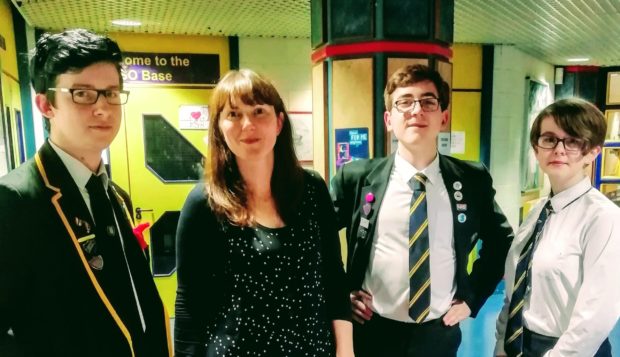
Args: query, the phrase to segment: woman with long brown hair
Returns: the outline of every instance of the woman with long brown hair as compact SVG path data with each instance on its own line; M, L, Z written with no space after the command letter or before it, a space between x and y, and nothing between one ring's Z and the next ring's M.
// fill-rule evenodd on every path
M267 79L249 70L240 70L227 73L215 88L210 105L209 150L205 172L205 182L198 184L188 197L182 210L177 233L177 265L178 283L175 328L175 356L352 356L350 312L334 211L327 188L319 175L301 168L294 152L291 124L280 95Z

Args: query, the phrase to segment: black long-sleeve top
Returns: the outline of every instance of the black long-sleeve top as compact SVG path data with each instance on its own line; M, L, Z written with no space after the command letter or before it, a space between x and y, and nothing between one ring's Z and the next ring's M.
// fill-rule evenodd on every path
M198 184L189 195L182 210L177 233L177 265L178 283L175 325L175 356L334 356L334 346L331 320L350 320L350 309L333 206L325 184L318 175L306 172L304 176L305 189L296 219L285 227L274 229L263 227L241 227L218 221L208 204L203 184Z

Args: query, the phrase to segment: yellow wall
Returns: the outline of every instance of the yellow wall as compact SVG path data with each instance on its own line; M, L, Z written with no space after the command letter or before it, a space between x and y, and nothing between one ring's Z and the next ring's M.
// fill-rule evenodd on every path
M18 162L18 152L17 147L18 143L17 136L18 134L15 119L15 109L22 111L17 64L17 57L12 15L9 0L0 0L0 29L0 34L4 37L6 45L6 50L0 49L0 73L2 85L2 92L4 108L2 108L2 113L6 113L6 106L10 107L10 113L13 131L11 134L13 138L14 145L12 154L15 158L15 162Z
M149 222L153 225L165 211L179 211L189 192L196 183L164 183L146 168L145 159L142 114L160 114L165 117L170 125L179 130L178 110L180 105L208 105L212 88L178 88L153 85L129 85L124 86L130 91L129 101L124 107L124 121L120 132L110 148L111 168L114 181L130 193L133 206L154 210L150 213L143 213L143 219L135 223ZM121 50L130 52L169 53L205 53L218 54L220 59L220 73L224 75L229 69L229 50L227 37L151 35L116 33L109 36L118 42ZM170 315L174 315L174 306L176 287L176 272L167 277L156 277L155 281L163 301ZM207 130L180 130L181 134L197 149L204 155L207 151L204 139L207 135ZM145 238L150 241L149 231L146 231Z
M333 130L329 135L329 139L332 144L331 147L335 147L335 129L348 128L368 128L368 141L369 157L373 157L374 134L373 111L373 62L372 58L358 58L360 59L342 60L337 60L333 61L332 84L331 92L333 97L332 104L332 116ZM334 150L328 153L328 161L333 163L331 169L335 174L335 163Z
M2 71L18 79L17 61L15 41L14 36L12 15L9 0L0 0L0 34L5 38L6 44L6 50L0 50L0 56L3 67Z
M482 84L482 49L481 45L475 45L455 44L453 47L453 72L452 93L451 132L465 132L465 152L462 154L452 154L452 156L462 159L475 161L479 161L480 151L481 90Z

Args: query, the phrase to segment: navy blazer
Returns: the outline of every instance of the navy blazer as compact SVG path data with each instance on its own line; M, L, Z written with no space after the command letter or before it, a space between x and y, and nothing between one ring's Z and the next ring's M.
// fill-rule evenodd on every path
M130 217L120 189L114 185L111 191L124 244L126 257L141 304L147 332L139 337L132 336L126 324L117 314L90 267L78 239L92 234L93 220L76 184L52 147L46 142L32 159L0 179L0 337L0 356L171 356L168 320L145 257L133 235ZM127 213L118 218L121 208ZM6 333L10 328L13 332L12 337Z
M440 171L449 195L453 215L454 241L456 256L456 281L457 287L455 298L466 302L471 310L473 318L492 293L503 276L505 259L514 235L513 231L494 199L495 193L490 175L483 164L463 161L447 156L439 155ZM394 162L394 154L388 157L350 162L341 167L331 182L332 199L337 213L339 228L346 228L347 250L348 248L347 271L350 290L360 290L369 262L370 252L375 232L376 222ZM363 206L366 202L364 197L371 192L375 198L367 217L369 221L368 228L359 227ZM468 273L467 269L470 253L478 241L482 241L479 257L474 263L472 272ZM462 201L457 201L454 196L456 181L461 184ZM459 213L466 213L465 222L459 222L457 218ZM467 204L464 212L462 204Z

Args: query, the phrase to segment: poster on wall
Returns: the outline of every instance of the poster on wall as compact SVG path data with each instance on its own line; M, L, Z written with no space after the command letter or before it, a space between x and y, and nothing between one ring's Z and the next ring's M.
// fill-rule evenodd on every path
M289 116L293 131L293 138L295 149L298 159L302 162L309 162L313 160L313 135L312 112L289 112Z
M209 123L209 114L207 105L179 105L179 129L192 130L207 130Z
M344 129L335 129L335 135L336 165L337 169L347 162L369 158L368 128L344 128Z
M522 192L540 189L542 180L539 166L529 141L529 135L530 129L535 119L539 112L552 102L552 96L548 85L542 83L531 79L528 77L526 81L525 115L523 129L521 136L521 171L520 184Z

